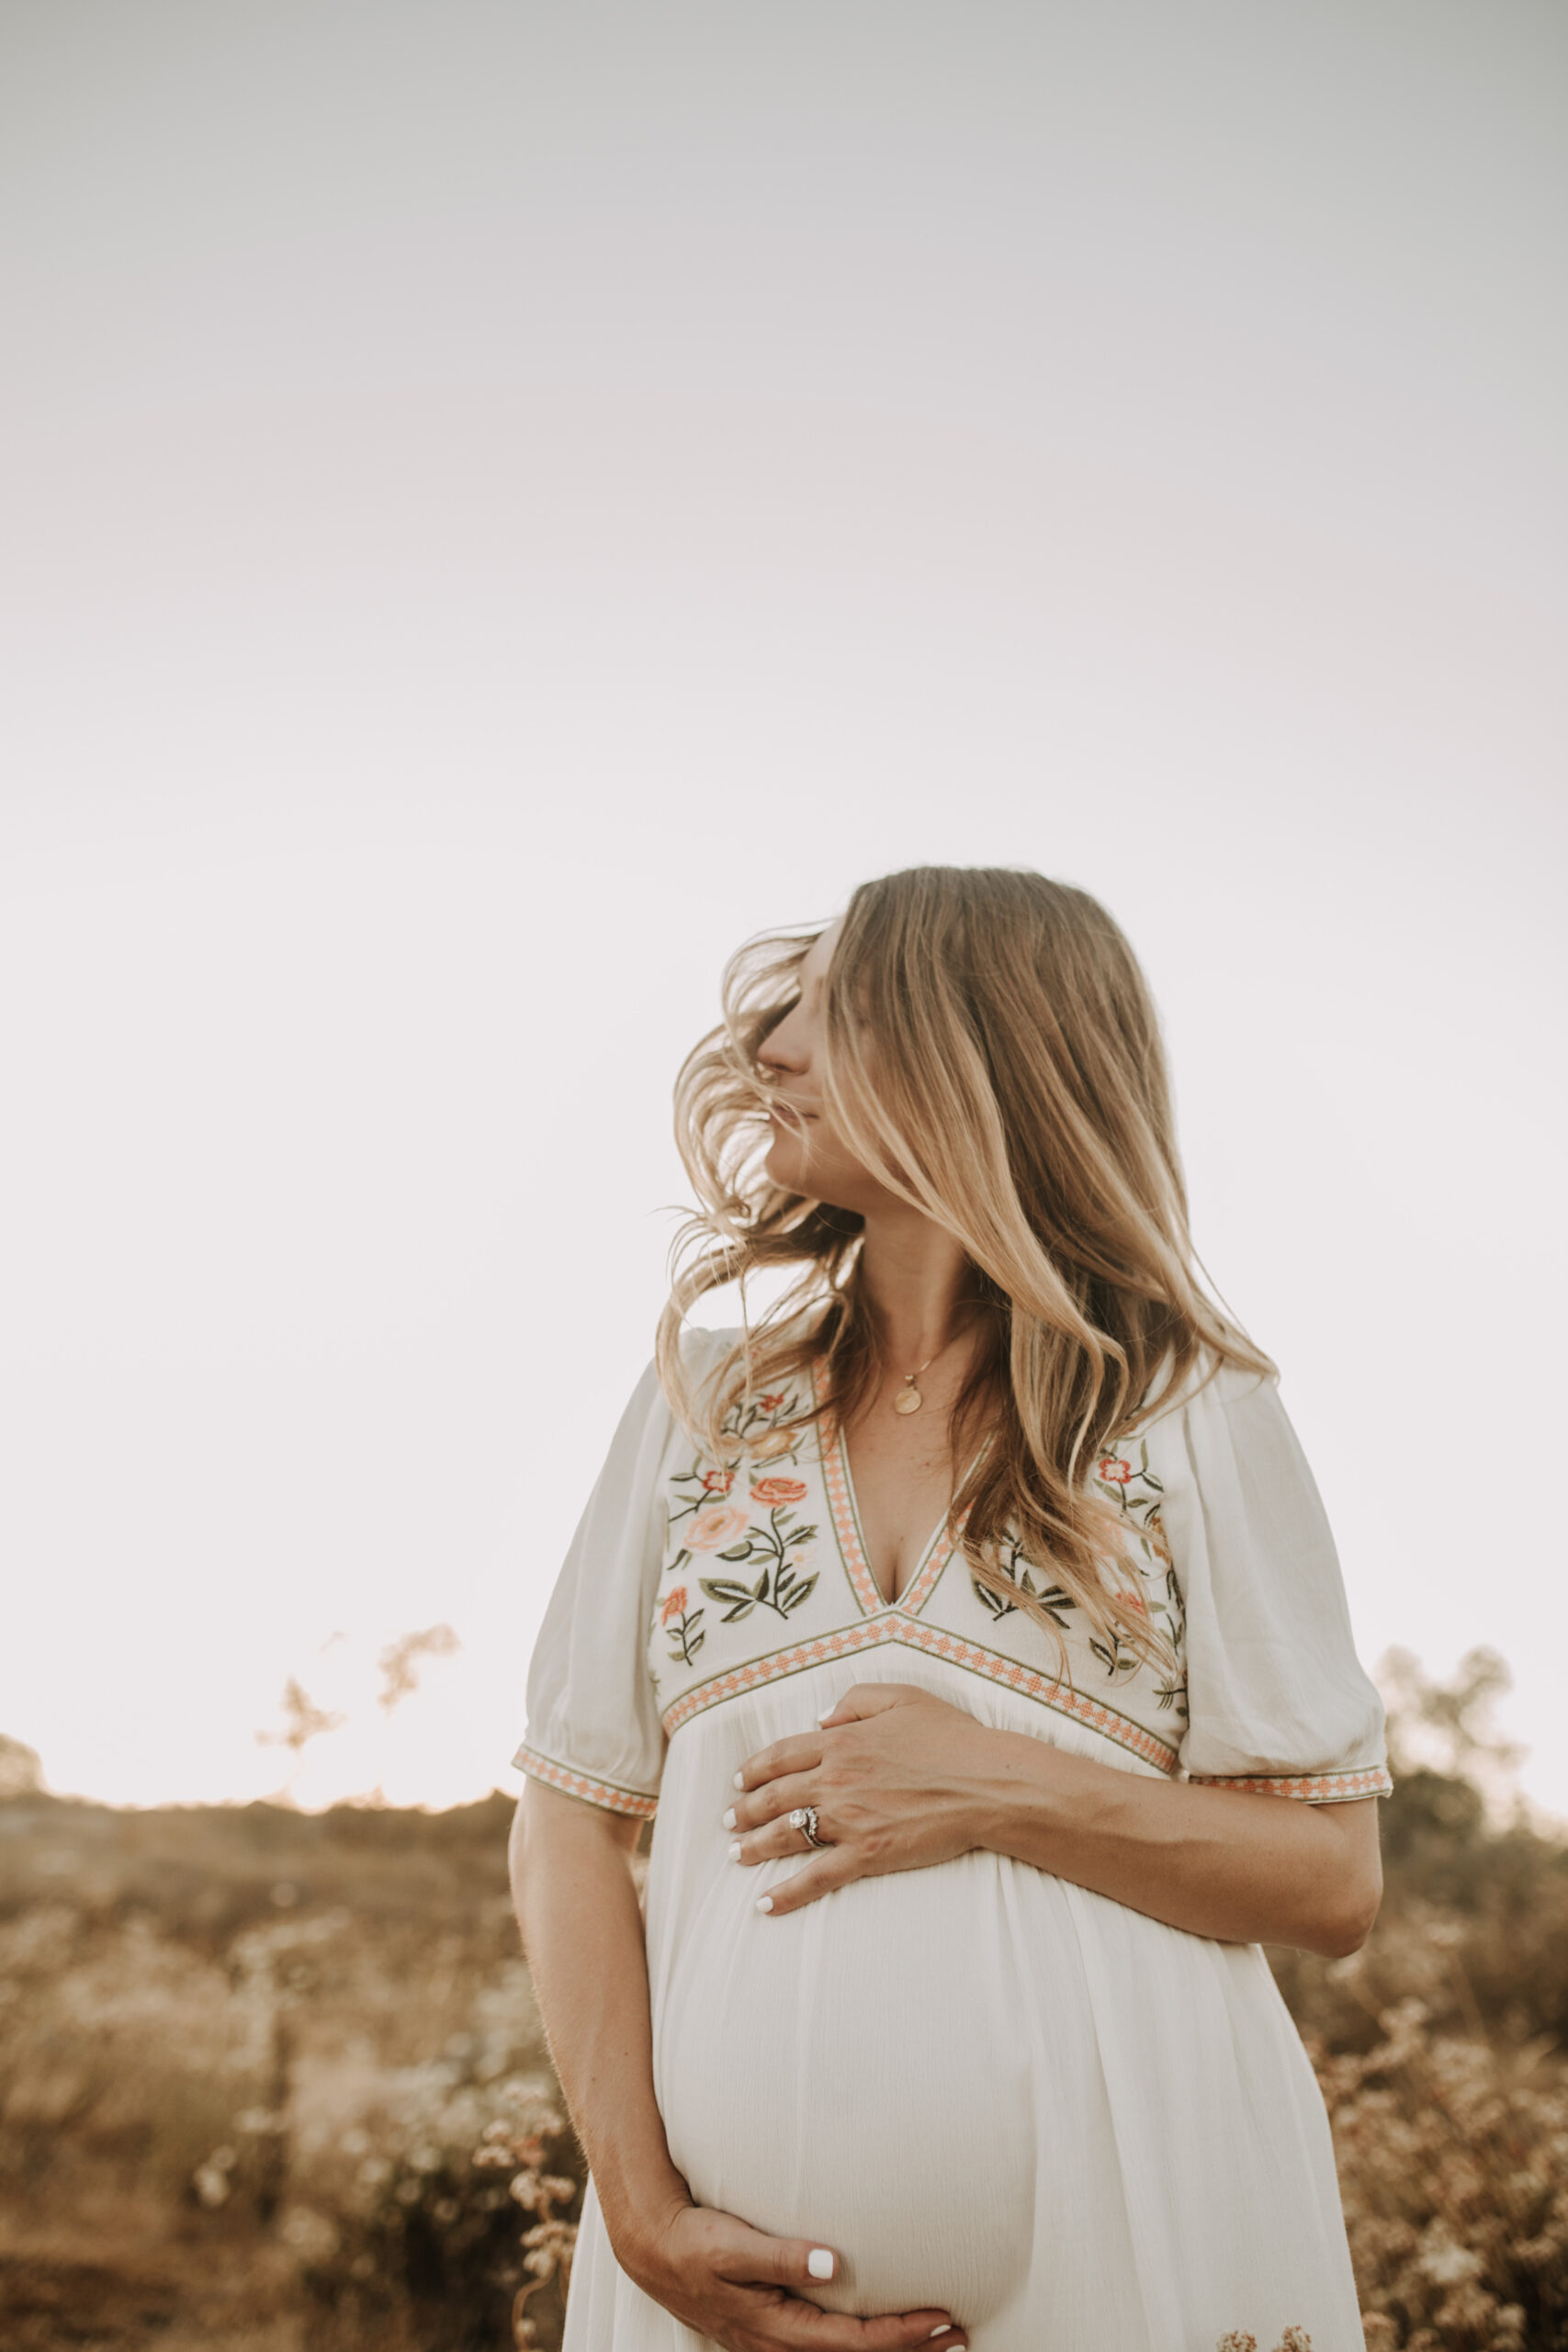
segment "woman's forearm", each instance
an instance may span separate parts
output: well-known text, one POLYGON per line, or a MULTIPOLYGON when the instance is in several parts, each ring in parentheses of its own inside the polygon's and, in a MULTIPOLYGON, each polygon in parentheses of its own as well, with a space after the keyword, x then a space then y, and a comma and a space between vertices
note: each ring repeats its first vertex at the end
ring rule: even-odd
POLYGON ((654 2093, 650 2011, 643 1924, 629 1865, 638 1825, 530 1781, 519 1807, 511 1849, 513 1891, 525 1951, 559 2081, 592 2172, 609 2238, 623 2262, 660 2229, 672 2210, 691 2202, 686 2184, 671 2162, 654 2093))
POLYGON ((968 1799, 976 1844, 1021 1860, 1179 1928, 1220 1940, 1278 1942, 1337 1957, 1357 1950, 1370 1929, 1381 1894, 1375 1799, 1318 1807, 1292 1798, 1152 1780, 1053 1749, 1028 1736, 993 1731, 968 1799))

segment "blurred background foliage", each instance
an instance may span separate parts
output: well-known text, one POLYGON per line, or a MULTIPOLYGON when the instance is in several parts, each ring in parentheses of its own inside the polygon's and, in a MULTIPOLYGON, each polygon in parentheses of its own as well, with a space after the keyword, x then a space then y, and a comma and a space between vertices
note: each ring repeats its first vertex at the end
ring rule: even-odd
MULTIPOLYGON (((0 2341, 12 2352, 73 2343, 184 2352, 463 2352, 559 2343, 562 2274, 581 2199, 581 2159, 561 2113, 506 1893, 509 1794, 439 1815, 350 1804, 311 1816, 273 1804, 126 1813, 47 1795, 28 1750, 0 1742, 0 2341)), ((1507 1674, 1492 1653, 1473 1652, 1450 1683, 1436 1683, 1404 1653, 1384 1661, 1397 1792, 1383 1805, 1385 1906, 1364 1951, 1335 1963, 1284 1951, 1269 1955, 1325 2089, 1371 2352, 1568 2346, 1568 1841, 1521 1806, 1490 1713, 1507 1674)))

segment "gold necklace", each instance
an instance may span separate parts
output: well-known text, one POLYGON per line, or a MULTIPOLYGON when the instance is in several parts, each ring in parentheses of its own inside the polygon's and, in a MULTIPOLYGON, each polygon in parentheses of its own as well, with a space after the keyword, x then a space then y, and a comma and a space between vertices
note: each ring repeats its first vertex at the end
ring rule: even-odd
POLYGON ((912 1373, 902 1375, 905 1385, 903 1391, 892 1400, 892 1409, 901 1416, 908 1416, 920 1410, 924 1400, 916 1384, 919 1377, 954 1342, 951 1339, 912 1373))
POLYGON ((892 1399, 892 1409, 902 1417, 911 1415, 921 1408, 924 1399, 917 1385, 918 1379, 971 1328, 973 1324, 966 1324, 959 1331, 955 1331, 936 1351, 912 1373, 902 1375, 904 1389, 892 1399))

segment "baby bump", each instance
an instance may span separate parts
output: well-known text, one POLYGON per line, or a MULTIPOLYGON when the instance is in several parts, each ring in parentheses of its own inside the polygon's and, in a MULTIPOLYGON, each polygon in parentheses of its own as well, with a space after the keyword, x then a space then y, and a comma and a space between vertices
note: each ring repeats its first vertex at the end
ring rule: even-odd
POLYGON ((840 2274, 818 2298, 827 2306, 865 2314, 937 2303, 973 2324, 1004 2303, 1027 2267, 1033 2229, 1039 2125, 1041 1951, 1020 1953, 1018 1866, 977 1852, 936 1868, 857 1882, 783 1917, 757 1914, 755 1897, 785 1866, 753 1871, 722 1864, 671 1929, 655 1969, 656 2082, 673 2157, 697 2197, 777 2234, 816 2236, 840 2252, 840 2274))

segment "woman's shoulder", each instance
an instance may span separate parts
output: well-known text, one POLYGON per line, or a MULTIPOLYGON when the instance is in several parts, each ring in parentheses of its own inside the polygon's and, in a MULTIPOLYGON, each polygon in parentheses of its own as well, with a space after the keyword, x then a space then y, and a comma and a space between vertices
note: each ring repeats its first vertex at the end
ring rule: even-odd
POLYGON ((1169 1358, 1158 1368, 1132 1426, 1132 1433, 1141 1438, 1170 1439, 1183 1425, 1216 1415, 1224 1417, 1233 1408, 1255 1397, 1277 1398, 1279 1375, 1274 1371, 1236 1363, 1206 1346, 1179 1374, 1169 1358))

